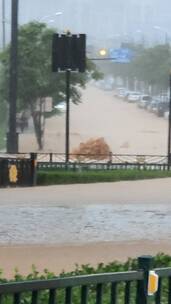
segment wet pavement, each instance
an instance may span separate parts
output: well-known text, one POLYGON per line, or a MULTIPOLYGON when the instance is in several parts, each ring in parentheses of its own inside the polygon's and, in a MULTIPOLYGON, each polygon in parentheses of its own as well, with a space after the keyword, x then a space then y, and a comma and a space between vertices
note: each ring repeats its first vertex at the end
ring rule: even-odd
POLYGON ((127 204, 119 205, 121 204, 91 205, 78 207, 58 206, 53 205, 40 207, 31 205, 30 207, 3 206, 0 207, 0 244, 42 244, 83 243, 107 241, 115 241, 154 240, 164 239, 167 240, 171 238, 171 207, 169 204, 165 205, 161 204, 127 204))

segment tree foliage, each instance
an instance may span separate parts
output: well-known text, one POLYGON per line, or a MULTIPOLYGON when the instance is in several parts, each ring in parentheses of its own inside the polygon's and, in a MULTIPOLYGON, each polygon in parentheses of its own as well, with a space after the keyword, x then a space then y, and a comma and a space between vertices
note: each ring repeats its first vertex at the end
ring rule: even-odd
MULTIPOLYGON (((37 101, 38 99, 42 103, 45 97, 49 96, 53 98, 53 107, 65 99, 65 89, 66 85, 64 73, 52 73, 51 68, 52 38, 53 33, 56 32, 53 29, 49 28, 44 23, 32 22, 19 27, 18 40, 18 89, 17 112, 23 112, 29 110, 32 116, 34 124, 35 132, 39 147, 41 150, 44 146, 42 141, 43 133, 41 121, 38 111, 36 111, 37 101)), ((98 73, 93 63, 89 62, 87 64, 87 72, 83 74, 77 73, 73 73, 71 79, 71 101, 75 103, 79 103, 81 99, 81 94, 79 88, 80 87, 84 88, 89 76, 90 72, 94 78, 98 78, 98 73)), ((0 93, 0 102, 8 101, 9 75, 9 55, 10 45, 0 54, 1 68, 0 93)), ((55 110, 53 110, 51 114, 55 114, 55 110)))
POLYGON ((165 90, 168 88, 168 83, 171 65, 171 48, 169 44, 164 45, 159 45, 149 48, 144 48, 143 46, 139 46, 135 47, 134 45, 130 46, 134 51, 135 55, 134 59, 130 63, 126 64, 112 63, 108 69, 108 71, 110 67, 110 72, 116 77, 121 77, 124 81, 129 80, 130 83, 135 77, 139 81, 143 82, 147 86, 157 87, 158 91, 165 90))

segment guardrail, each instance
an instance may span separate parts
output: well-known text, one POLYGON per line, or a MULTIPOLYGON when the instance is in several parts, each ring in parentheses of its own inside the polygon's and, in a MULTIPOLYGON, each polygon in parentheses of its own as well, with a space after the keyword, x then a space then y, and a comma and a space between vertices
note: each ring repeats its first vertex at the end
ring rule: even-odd
POLYGON ((157 170, 165 171, 166 170, 170 170, 170 165, 168 165, 168 160, 167 156, 163 155, 125 155, 113 154, 111 153, 106 155, 104 154, 69 154, 69 161, 66 165, 65 158, 65 154, 52 153, 46 154, 37 154, 38 169, 61 169, 82 170, 86 170, 90 169, 95 170, 111 170, 122 169, 157 170))
POLYGON ((37 169, 69 169, 77 171, 78 170, 110 170, 125 169, 154 170, 158 170, 163 171, 171 169, 171 164, 168 163, 168 157, 165 155, 155 155, 117 154, 111 154, 113 153, 105 154, 69 154, 69 160, 66 164, 64 153, 24 153, 12 154, 0 153, 0 162, 7 158, 11 163, 15 161, 19 163, 25 160, 26 163, 30 158, 30 156, 37 160, 37 169))
MULTIPOLYGON (((118 303, 123 303, 127 304, 131 303, 142 304, 147 304, 149 288, 149 276, 153 258, 150 256, 143 256, 138 258, 138 271, 132 271, 116 273, 106 273, 89 275, 85 275, 45 280, 39 280, 19 282, 3 283, 0 284, 0 302, 5 304, 10 303, 18 304, 23 303, 30 303, 35 304, 39 303, 46 304, 44 303, 52 304, 59 303, 72 304, 82 303, 80 304, 97 303, 95 304, 109 303, 113 304, 118 303)), ((159 277, 159 286, 154 299, 156 304, 165 303, 171 304, 171 268, 163 268, 155 270, 159 277), (162 282, 163 278, 168 279, 168 285, 163 294, 162 293, 162 282)))

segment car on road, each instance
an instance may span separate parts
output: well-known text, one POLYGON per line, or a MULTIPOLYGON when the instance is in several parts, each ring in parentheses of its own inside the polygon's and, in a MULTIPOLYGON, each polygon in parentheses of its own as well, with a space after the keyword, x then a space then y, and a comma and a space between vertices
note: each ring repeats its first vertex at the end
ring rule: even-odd
POLYGON ((164 118, 167 119, 169 118, 169 111, 166 111, 164 114, 164 118))
POLYGON ((59 111, 59 114, 61 112, 62 113, 66 111, 66 102, 65 101, 61 101, 61 102, 54 106, 55 109, 59 111))
POLYGON ((114 96, 117 97, 123 97, 125 93, 125 88, 123 87, 119 87, 115 89, 115 93, 114 96))
POLYGON ((157 113, 157 108, 159 101, 155 99, 151 99, 153 100, 148 104, 147 109, 148 111, 153 113, 157 113))
POLYGON ((167 101, 161 101, 163 102, 159 102, 157 106, 157 113, 156 111, 157 116, 161 117, 164 116, 164 113, 169 111, 169 102, 167 101))
POLYGON ((139 101, 141 96, 141 93, 137 92, 130 92, 127 98, 128 102, 133 103, 139 101))
POLYGON ((152 100, 152 97, 149 95, 141 95, 140 99, 137 104, 138 107, 144 109, 146 109, 152 100))

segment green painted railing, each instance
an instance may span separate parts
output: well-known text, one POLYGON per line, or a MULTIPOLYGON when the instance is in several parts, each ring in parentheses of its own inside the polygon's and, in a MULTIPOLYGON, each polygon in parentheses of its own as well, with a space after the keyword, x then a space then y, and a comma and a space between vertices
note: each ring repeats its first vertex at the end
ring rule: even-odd
MULTIPOLYGON (((132 271, 116 273, 109 273, 75 276, 71 277, 57 278, 46 280, 39 280, 19 282, 15 282, 0 284, 0 303, 9 304, 9 303, 20 304, 28 303, 35 304, 42 303, 53 304, 57 303, 74 304, 78 303, 83 304, 94 303, 98 304, 107 303, 112 304, 119 303, 132 304, 130 303, 141 304, 147 304, 149 297, 147 294, 148 279, 148 275, 152 265, 152 256, 143 256, 138 259, 139 271, 132 271)), ((157 304, 164 303, 171 304, 171 268, 163 268, 159 269, 154 269, 159 276, 159 285, 158 290, 153 299, 153 303, 157 304), (167 280, 168 284, 164 289, 165 299, 162 295, 162 280, 167 280)))

